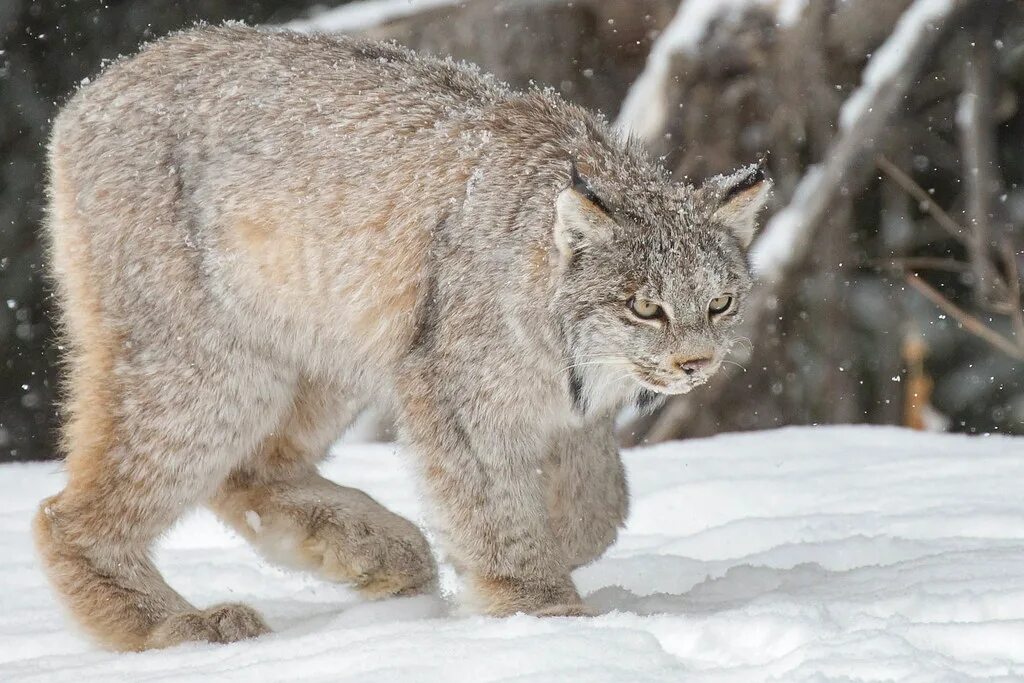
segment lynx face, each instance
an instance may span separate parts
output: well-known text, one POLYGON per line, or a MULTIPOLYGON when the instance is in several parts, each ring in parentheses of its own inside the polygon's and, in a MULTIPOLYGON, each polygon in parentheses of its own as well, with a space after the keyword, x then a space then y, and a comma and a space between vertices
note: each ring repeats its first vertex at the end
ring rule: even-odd
POLYGON ((667 185, 631 199, 622 196, 620 204, 606 203, 590 184, 573 172, 572 184, 559 195, 556 205, 555 241, 560 253, 562 268, 556 301, 574 357, 570 359, 577 378, 586 378, 593 391, 617 391, 620 395, 647 391, 662 394, 685 393, 709 380, 737 339, 735 330, 753 282, 745 253, 754 233, 756 216, 771 189, 757 165, 732 175, 713 178, 699 189, 667 185))

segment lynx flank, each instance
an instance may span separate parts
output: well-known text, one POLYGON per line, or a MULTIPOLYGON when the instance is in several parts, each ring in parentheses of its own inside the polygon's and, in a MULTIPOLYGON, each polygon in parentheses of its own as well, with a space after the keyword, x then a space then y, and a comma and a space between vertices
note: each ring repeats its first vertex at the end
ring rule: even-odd
POLYGON ((437 567, 419 529, 364 494, 321 478, 316 466, 352 419, 370 403, 384 404, 397 416, 402 442, 421 476, 447 556, 460 572, 470 604, 485 614, 585 615, 569 571, 595 559, 612 543, 627 513, 627 491, 612 432, 614 415, 627 403, 645 405, 701 384, 719 367, 751 283, 745 253, 769 186, 755 166, 695 187, 671 184, 662 170, 593 115, 547 92, 518 93, 464 65, 423 57, 390 45, 228 26, 177 33, 116 64, 74 96, 55 122, 49 153, 51 180, 49 234, 67 344, 67 488, 43 503, 35 522, 36 541, 50 579, 79 624, 105 645, 131 651, 193 641, 229 642, 269 631, 260 614, 242 604, 195 607, 166 584, 149 556, 150 546, 183 512, 203 503, 273 561, 355 586, 370 598, 435 590, 437 567))

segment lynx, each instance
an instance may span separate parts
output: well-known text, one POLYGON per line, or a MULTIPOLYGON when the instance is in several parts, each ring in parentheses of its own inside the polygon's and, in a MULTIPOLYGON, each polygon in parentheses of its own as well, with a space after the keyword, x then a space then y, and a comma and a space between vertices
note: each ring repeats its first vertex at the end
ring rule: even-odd
POLYGON ((204 504, 272 561, 352 585, 370 598, 436 591, 436 561, 420 529, 361 492, 322 478, 316 465, 351 421, 371 402, 394 411, 404 449, 418 474, 443 551, 460 573, 468 606, 485 614, 586 615, 569 572, 596 559, 613 542, 627 514, 627 488, 612 429, 620 408, 691 390, 714 373, 731 343, 751 282, 745 253, 770 186, 757 165, 693 186, 672 183, 664 169, 596 116, 545 91, 516 92, 467 65, 425 57, 392 45, 231 25, 195 29, 165 38, 116 63, 74 95, 55 121, 50 146, 49 240, 67 344, 66 489, 43 502, 35 521, 36 541, 49 579, 83 629, 108 647, 135 651, 193 641, 230 642, 268 632, 264 618, 242 603, 196 608, 166 583, 150 558, 150 547, 186 510, 204 504))

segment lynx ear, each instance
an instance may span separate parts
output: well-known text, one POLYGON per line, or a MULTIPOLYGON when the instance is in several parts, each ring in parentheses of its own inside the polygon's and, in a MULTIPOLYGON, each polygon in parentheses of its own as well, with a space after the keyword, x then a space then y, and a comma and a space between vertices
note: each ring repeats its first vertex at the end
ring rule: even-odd
POLYGON ((606 241, 612 237, 614 224, 606 206, 578 173, 574 162, 571 167, 571 183, 559 193, 556 199, 556 210, 554 232, 555 243, 564 260, 568 260, 575 252, 606 241))
POLYGON ((764 173, 764 160, 756 164, 752 164, 730 175, 718 175, 705 182, 705 188, 711 191, 718 205, 713 214, 713 220, 724 225, 733 232, 744 248, 748 247, 752 241, 756 231, 758 214, 764 207, 770 194, 772 185, 764 173))

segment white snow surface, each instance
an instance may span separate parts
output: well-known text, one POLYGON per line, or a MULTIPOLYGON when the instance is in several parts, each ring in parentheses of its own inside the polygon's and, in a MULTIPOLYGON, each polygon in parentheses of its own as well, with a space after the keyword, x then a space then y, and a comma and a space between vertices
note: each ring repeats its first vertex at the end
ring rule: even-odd
MULTIPOLYGON (((633 496, 628 528, 604 557, 574 575, 585 600, 602 614, 592 618, 464 617, 444 598, 431 596, 364 602, 347 588, 270 566, 205 511, 188 517, 165 538, 156 556, 170 583, 198 605, 238 599, 260 608, 276 633, 257 640, 226 645, 192 644, 157 652, 121 654, 102 651, 73 630, 61 614, 35 561, 28 528, 37 501, 60 488, 64 479, 57 464, 10 464, 0 467, 0 681, 136 681, 263 680, 449 682, 626 681, 1024 680, 1024 439, 923 434, 891 428, 818 427, 732 435, 632 450, 624 454, 633 496)), ((406 458, 391 445, 343 444, 324 471, 335 480, 360 487, 404 515, 423 518, 406 458)), ((443 567, 446 594, 456 585, 450 568, 443 567)))

